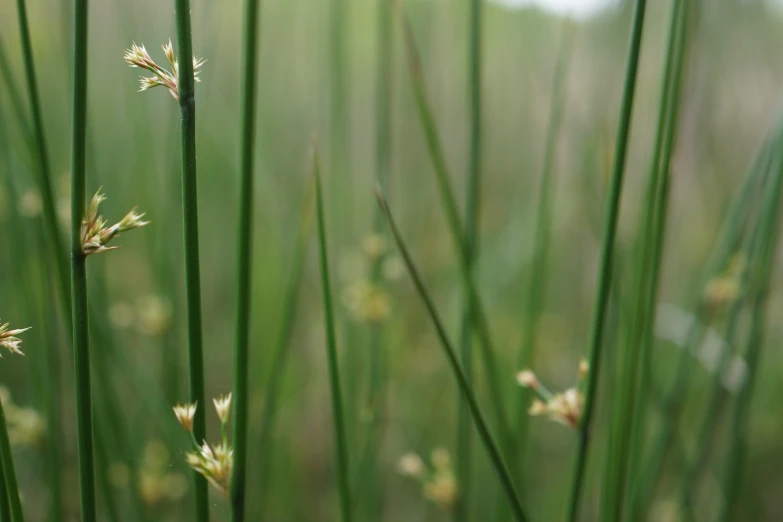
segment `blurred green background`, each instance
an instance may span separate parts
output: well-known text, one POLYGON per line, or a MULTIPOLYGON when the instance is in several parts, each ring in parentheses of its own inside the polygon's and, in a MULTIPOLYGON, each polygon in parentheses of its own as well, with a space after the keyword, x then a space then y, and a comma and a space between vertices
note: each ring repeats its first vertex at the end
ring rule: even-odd
MULTIPOLYGON (((294 327, 264 488, 261 484, 258 446, 263 398, 279 330, 307 180, 309 141, 316 134, 322 150, 334 289, 339 298, 338 332, 353 458, 357 457, 373 414, 367 408, 370 325, 357 308, 357 288, 369 277, 368 238, 374 231, 376 43, 376 0, 344 0, 343 141, 335 139, 333 77, 328 1, 263 0, 261 20, 251 386, 250 518, 263 511, 267 520, 335 520, 333 448, 318 270, 312 248, 304 267, 294 327)), ((144 44, 154 59, 164 61, 159 45, 174 37, 173 4, 142 0, 134 2, 91 2, 89 68, 88 193, 102 187, 108 198, 102 212, 113 221, 136 205, 153 224, 118 240, 121 250, 89 259, 97 452, 109 489, 99 487, 103 521, 114 503, 119 520, 191 520, 190 479, 181 455, 190 448, 169 407, 187 400, 177 104, 163 88, 137 94, 139 73, 121 59, 132 42, 144 44), (142 517, 130 507, 136 489, 146 503, 142 517)), ((659 300, 686 314, 723 216, 763 138, 775 124, 783 79, 783 9, 761 1, 701 1, 688 56, 659 300)), ((504 393, 517 394, 515 360, 521 342, 547 118, 553 99, 552 81, 564 19, 543 10, 484 4, 482 213, 478 279, 502 362, 504 393)), ((546 299, 538 337, 537 374, 556 390, 570 386, 586 346, 595 281, 603 201, 622 86, 630 5, 625 2, 572 23, 575 37, 564 93, 564 118, 555 161, 556 196, 546 299)), ((7 64, 0 93, 0 319, 35 328, 25 335, 25 359, 7 357, 0 362, 0 381, 18 407, 60 411, 64 520, 76 520, 78 505, 72 364, 45 248, 33 171, 37 168, 20 115, 29 122, 15 5, 0 3, 0 37, 7 64), (23 104, 13 99, 9 82, 16 86, 23 104)), ((192 2, 194 53, 207 59, 196 89, 201 249, 207 397, 230 391, 239 145, 240 2, 196 1, 192 2)), ((397 473, 397 458, 409 451, 454 448, 458 391, 439 351, 433 329, 387 240, 387 313, 381 313, 388 403, 379 423, 382 436, 375 456, 383 521, 448 520, 448 513, 422 498, 419 486, 397 473)), ((391 169, 387 195, 455 340, 463 304, 458 272, 412 96, 399 27, 393 23, 391 169)), ((403 2, 423 56, 425 80, 459 198, 463 201, 468 152, 467 0, 410 0, 403 2)), ((738 520, 778 521, 783 517, 783 431, 781 412, 781 286, 771 292, 768 340, 753 406, 750 443, 738 520)), ((70 2, 31 0, 28 5, 47 142, 59 205, 67 218, 70 133, 70 2)), ((649 3, 620 228, 618 269, 634 238, 654 128, 668 2, 649 3)), ((575 439, 569 429, 539 418, 531 420, 522 496, 535 520, 559 519, 567 490, 575 439)), ((27 518, 47 521, 51 504, 46 477, 49 455, 44 434, 14 446, 27 518)), ((499 501, 498 486, 482 449, 475 444, 472 520, 488 519, 499 501)), ((669 504, 676 493, 679 455, 667 464, 648 519, 661 522, 677 520, 669 504)), ((600 406, 589 470, 585 520, 596 519, 605 409, 600 406)), ((696 498, 707 521, 723 498, 716 477, 722 461, 718 456, 705 475, 696 498)), ((712 376, 699 366, 688 402, 697 420, 712 376)), ((674 344, 660 342, 653 353, 657 372, 665 376, 678 350, 674 344)), ((677 440, 686 454, 699 444, 687 415, 677 440)), ((227 519, 228 504, 213 493, 213 520, 227 519)), ((477 390, 484 403, 487 396, 482 372, 477 370, 477 390)), ((210 411, 209 430, 216 437, 219 423, 210 411)), ((356 480, 361 514, 362 482, 356 480)))

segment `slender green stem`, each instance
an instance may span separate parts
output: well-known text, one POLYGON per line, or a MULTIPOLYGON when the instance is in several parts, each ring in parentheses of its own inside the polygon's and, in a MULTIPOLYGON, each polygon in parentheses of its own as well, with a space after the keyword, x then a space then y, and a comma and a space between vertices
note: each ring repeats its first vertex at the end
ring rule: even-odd
MULTIPOLYGON (((175 0, 175 5, 178 47, 179 79, 178 91, 181 114, 181 176, 182 180, 187 318, 190 401, 199 404, 194 420, 193 433, 198 441, 204 440, 206 435, 203 347, 202 316, 198 227, 198 210, 196 156, 196 113, 190 9, 190 0, 175 0)), ((205 478, 194 471, 194 494, 197 522, 209 522, 208 486, 205 478)))
POLYGON ((750 416, 750 409, 755 389, 764 334, 766 330, 766 304, 768 299, 770 274, 774 261, 779 226, 780 186, 782 177, 779 173, 777 183, 778 199, 775 210, 766 220, 770 227, 769 240, 764 246, 761 274, 759 278, 761 285, 753 305, 753 318, 746 356, 747 376, 745 383, 739 394, 730 432, 727 450, 729 458, 725 473, 724 488, 727 497, 724 502, 719 518, 720 522, 730 522, 736 509, 743 476, 742 464, 747 450, 747 434, 750 416))
POLYGON ((439 136, 424 86, 422 66, 410 23, 400 11, 400 18, 404 32, 409 68, 421 124, 424 130, 430 156, 432 160, 440 197, 458 259, 461 281, 468 296, 475 328, 478 336, 486 379, 500 432, 501 441, 507 452, 513 442, 509 429, 505 407, 505 398, 500 387, 502 381, 500 377, 486 314, 480 299, 468 261, 470 257, 466 245, 464 231, 439 136))
MULTIPOLYGON (((660 105, 660 112, 652 163, 652 168, 658 171, 657 175, 651 176, 647 199, 648 205, 646 222, 651 230, 646 230, 643 237, 649 237, 649 251, 644 251, 641 259, 637 261, 640 265, 650 262, 649 273, 640 275, 639 286, 640 299, 637 312, 641 314, 638 319, 635 343, 639 344, 639 355, 642 365, 650 364, 657 297, 657 289, 662 259, 670 179, 670 167, 677 130, 677 118, 682 88, 683 63, 687 47, 688 16, 689 6, 681 0, 673 0, 669 38, 660 105)), ((632 487, 636 484, 644 442, 649 371, 639 369, 638 383, 627 383, 636 388, 635 404, 633 408, 633 419, 628 419, 631 425, 627 474, 630 478, 632 487)), ((633 519, 643 516, 634 510, 638 505, 631 499, 628 516, 633 519)))
POLYGON ((254 187, 253 179, 254 169, 254 152, 256 124, 256 92, 259 0, 245 0, 243 39, 243 76, 241 140, 239 233, 238 241, 235 318, 234 388, 233 399, 233 440, 234 464, 231 485, 232 521, 243 522, 245 513, 245 486, 247 453, 249 345, 252 278, 252 230, 254 187))
POLYGON ((10 441, 8 434, 4 409, 0 401, 0 464, 2 464, 2 474, 4 475, 5 487, 12 522, 23 522, 24 518, 11 448, 10 441))
POLYGON ((765 167, 769 162, 771 154, 771 143, 767 142, 754 159, 753 164, 727 214, 718 237, 718 242, 705 266, 703 279, 697 287, 695 318, 680 352, 669 389, 665 391, 663 400, 664 412, 663 424, 654 437, 651 449, 641 468, 644 472, 635 482, 631 505, 632 513, 644 513, 653 495, 666 459, 670 452, 675 441, 676 428, 684 411, 685 397, 693 364, 692 351, 702 339, 706 325, 713 318, 703 303, 703 290, 707 281, 714 277, 724 268, 728 258, 735 250, 745 227, 749 211, 755 206, 753 197, 756 191, 760 190, 765 176, 765 167))
POLYGON ((614 161, 606 206, 602 245, 600 254, 597 289, 595 299, 589 344, 589 372, 585 394, 585 400, 579 432, 577 453, 574 463, 573 479, 568 504, 567 520, 571 522, 577 520, 583 487, 589 442, 590 427, 598 389, 602 350, 604 343, 605 317, 608 306, 612 275, 612 260, 619 213, 633 104, 636 87, 637 74, 645 15, 646 0, 635 0, 634 10, 623 94, 615 147, 614 161))
POLYGON ((32 127, 39 165, 37 180, 42 202, 42 208, 45 227, 48 237, 51 250, 50 255, 56 260, 55 265, 59 294, 63 308, 64 317, 70 316, 70 302, 67 257, 64 240, 58 225, 56 209, 51 181, 50 164, 43 124, 42 114, 35 71, 32 47, 25 0, 17 0, 18 19, 24 62, 26 85, 32 119, 32 127))
POLYGON ((473 421, 481 439, 508 499, 514 518, 517 522, 524 522, 528 520, 516 490, 510 473, 497 444, 481 411, 471 385, 461 365, 457 354, 452 344, 431 298, 398 229, 387 203, 382 193, 378 192, 378 200, 414 285, 423 302, 434 325, 446 358, 469 408, 473 421))
POLYGON ((333 424, 337 449, 336 454, 336 465, 342 520, 348 522, 352 521, 352 514, 348 473, 348 452, 339 372, 339 368, 333 312, 328 265, 328 252, 326 240, 326 231, 318 155, 314 145, 313 150, 313 171, 315 179, 318 234, 319 240, 319 261, 321 274, 325 319, 326 345, 333 413, 333 424))
POLYGON ((289 279, 283 301, 283 311, 276 343, 269 368, 264 399, 261 428, 258 446, 260 453, 258 465, 261 485, 259 492, 261 506, 266 507, 265 501, 270 491, 269 472, 272 467, 272 457, 274 453, 274 439, 272 435, 278 410, 280 389, 285 375, 290 352, 289 348, 294 326, 303 273, 312 231, 313 217, 313 185, 309 184, 300 212, 299 228, 296 240, 289 279))
MULTIPOLYGON (((0 472, 0 521, 10 521, 12 520, 11 516, 10 505, 6 484, 4 472, 0 472)), ((0 463, 2 463, 2 459, 0 456, 0 463)), ((0 409, 2 406, 0 403, 0 409)), ((4 419, 4 413, 3 415, 3 421, 4 419)))
MULTIPOLYGON (((742 276, 741 286, 743 295, 732 304, 725 338, 727 347, 734 346, 740 328, 741 310, 746 300, 766 293, 769 283, 771 259, 774 258, 773 247, 776 243, 781 193, 783 186, 783 153, 781 147, 783 139, 778 138, 778 149, 775 160, 771 166, 776 174, 770 182, 771 186, 766 189, 755 229, 750 244, 747 248, 747 268, 742 276)), ((725 409, 728 395, 723 382, 723 377, 729 366, 731 359, 730 348, 724 351, 719 369, 714 374, 711 392, 698 434, 698 449, 696 457, 686 465, 680 483, 680 504, 686 513, 691 513, 693 494, 716 443, 716 426, 725 409)), ((752 324, 751 331, 759 344, 762 340, 762 335, 754 331, 758 324, 752 324)), ((752 323, 759 321, 761 317, 757 315, 752 318, 752 323)))
POLYGON ((93 431, 88 322, 86 267, 82 248, 80 231, 85 209, 87 101, 88 19, 88 0, 75 0, 74 10, 73 89, 71 171, 71 257, 72 271, 71 275, 72 321, 75 379, 81 518, 82 522, 97 522, 94 468, 93 431))
POLYGON ((24 110, 24 105, 19 88, 16 83, 9 64, 2 39, 0 39, 0 71, 5 82, 9 100, 14 111, 15 116, 24 135, 27 140, 32 140, 32 132, 24 110))
MULTIPOLYGON (((468 50, 469 146, 468 169, 466 191, 466 206, 464 247, 466 268, 471 274, 475 273, 475 267, 479 242, 479 221, 481 198, 481 132, 482 116, 481 93, 482 0, 470 0, 468 50)), ((459 396, 457 426, 457 475, 461 491, 454 510, 454 521, 463 522, 469 518, 472 473, 471 468, 471 438, 469 412, 463 396, 459 396)), ((460 360, 468 382, 473 381, 472 349, 473 345, 472 328, 474 311, 470 297, 466 296, 462 317, 462 327, 460 339, 460 360)))
MULTIPOLYGON (((535 362, 535 352, 539 321, 544 305, 549 258, 549 244, 554 207, 555 181, 554 165, 565 100, 564 89, 574 38, 574 27, 570 21, 565 21, 563 26, 556 65, 552 85, 552 94, 538 198, 538 209, 533 247, 533 260, 531 268, 524 320, 523 336, 517 363, 519 368, 533 366, 535 362)), ((515 433, 517 444, 517 457, 525 448, 529 415, 525 409, 530 396, 524 388, 518 395, 519 399, 516 406, 516 418, 515 433)), ((513 473, 519 473, 519 459, 515 458, 511 464, 513 473)))
POLYGON ((620 363, 621 379, 616 416, 614 442, 609 451, 617 454, 613 460, 614 468, 604 489, 607 521, 619 521, 622 515, 628 476, 634 477, 630 466, 635 466, 641 446, 642 427, 645 420, 643 413, 647 385, 643 383, 646 372, 640 372, 640 360, 646 361, 643 350, 650 348, 649 340, 661 259, 662 245, 665 229, 670 173, 670 163, 675 139, 681 75, 685 44, 684 2, 675 0, 672 5, 669 32, 669 40, 664 67, 658 122, 647 191, 644 204, 645 210, 641 223, 640 241, 638 250, 634 314, 630 332, 630 338, 625 344, 620 363))

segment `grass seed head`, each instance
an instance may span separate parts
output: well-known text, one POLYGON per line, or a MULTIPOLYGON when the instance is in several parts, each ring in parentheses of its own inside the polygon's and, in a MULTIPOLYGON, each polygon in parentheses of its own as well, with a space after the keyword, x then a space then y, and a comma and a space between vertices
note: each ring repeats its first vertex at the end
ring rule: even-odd
POLYGON ((119 248, 107 246, 109 242, 123 232, 148 225, 150 223, 142 220, 144 214, 137 214, 135 207, 120 221, 111 226, 107 227, 107 222, 99 213, 100 204, 106 199, 99 188, 93 197, 88 208, 87 213, 83 220, 81 229, 83 254, 87 256, 119 248))
POLYGON ((10 323, 0 324, 0 347, 5 348, 11 352, 20 355, 25 355, 19 348, 22 342, 18 335, 30 329, 31 327, 9 330, 10 323))
POLYGON ((197 403, 183 405, 177 404, 173 409, 175 416, 184 429, 188 432, 192 432, 193 426, 193 421, 197 408, 197 403))
POLYGON ((227 424, 229 419, 231 408, 232 392, 227 395, 223 396, 212 400, 214 405, 218 416, 222 424, 227 424))
MULTIPOLYGON (((162 67, 155 62, 150 56, 143 45, 139 46, 133 43, 130 49, 125 50, 124 60, 132 67, 144 69, 150 72, 153 76, 140 78, 140 91, 145 91, 160 86, 165 87, 175 99, 179 100, 178 86, 179 82, 179 69, 170 38, 167 44, 162 45, 163 52, 170 64, 171 70, 162 67)), ((200 82, 198 75, 206 60, 202 58, 198 59, 193 56, 193 72, 195 81, 200 82)))

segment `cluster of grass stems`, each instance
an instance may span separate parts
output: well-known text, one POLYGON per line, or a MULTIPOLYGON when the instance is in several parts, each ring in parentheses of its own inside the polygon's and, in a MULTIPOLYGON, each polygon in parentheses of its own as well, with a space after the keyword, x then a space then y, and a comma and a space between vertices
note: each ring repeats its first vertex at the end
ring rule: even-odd
MULTIPOLYGON (((657 118, 632 259, 631 285, 619 285, 617 237, 647 6, 645 0, 634 1, 611 172, 604 193, 604 214, 590 332, 584 351, 589 363, 581 415, 574 436, 575 451, 570 486, 563 493, 566 522, 580 521, 587 489, 588 460, 597 443, 606 443, 599 508, 601 521, 643 520, 659 487, 665 464, 673 458, 695 361, 691 354, 710 327, 723 329, 727 343, 747 361, 746 383, 733 396, 722 383, 732 355, 727 349, 713 377, 706 407, 698 425, 698 451, 677 459, 679 474, 677 505, 688 519, 698 519, 695 500, 718 441, 715 426, 721 417, 730 417, 723 486, 726 497, 718 518, 723 522, 733 521, 747 444, 751 403, 766 331, 767 305, 777 242, 783 174, 783 126, 771 132, 730 208, 694 300, 694 320, 668 383, 653 371, 654 328, 667 225, 668 206, 681 103, 697 0, 672 0, 660 84, 657 118), (738 297, 720 315, 704 296, 704 289, 739 254, 746 260, 738 297), (591 437, 599 406, 608 405, 605 442, 591 437), (619 315, 618 326, 610 323, 610 315, 619 315)), ((503 392, 506 377, 477 280, 482 189, 482 1, 470 0, 468 14, 468 140, 464 215, 461 211, 427 88, 424 67, 413 30, 402 5, 391 0, 378 0, 378 33, 375 170, 379 188, 373 231, 384 238, 389 231, 432 324, 459 392, 456 426, 456 465, 460 494, 452 513, 455 521, 473 520, 480 506, 474 487, 474 433, 499 481, 496 520, 534 521, 526 494, 529 392, 521 391, 514 398, 503 392), (458 345, 453 344, 435 302, 393 216, 383 190, 391 184, 391 88, 395 23, 400 26, 407 68, 441 206, 452 243, 463 297, 458 345), (473 359, 475 338, 488 392, 487 406, 476 391, 478 378, 473 359)), ((260 1, 245 0, 242 43, 240 145, 235 302, 233 405, 233 471, 229 496, 232 521, 246 520, 248 472, 257 468, 262 506, 272 487, 273 436, 314 218, 317 226, 328 379, 331 395, 336 483, 340 520, 373 519, 383 513, 383 462, 376 458, 384 436, 381 423, 387 403, 384 326, 369 325, 369 385, 366 402, 372 414, 369 425, 352 422, 357 401, 351 375, 361 370, 341 362, 329 267, 327 212, 317 147, 313 145, 311 186, 303 200, 281 320, 266 373, 260 438, 250 439, 251 304, 260 1), (249 447, 259 447, 258 466, 249 462, 249 447)), ((28 111, 0 40, 0 70, 30 157, 35 158, 34 178, 42 199, 41 232, 48 261, 32 268, 17 262, 28 299, 57 297, 60 314, 37 310, 45 331, 65 330, 70 333, 74 372, 81 521, 99 520, 98 491, 110 521, 124 519, 105 471, 115 452, 135 477, 138 452, 128 434, 117 394, 108 378, 110 366, 130 364, 120 350, 91 352, 89 343, 110 347, 112 331, 100 322, 90 328, 89 311, 107 304, 100 284, 88 304, 87 268, 79 231, 84 218, 87 176, 88 0, 75 0, 73 25, 70 255, 58 223, 25 0, 17 1, 28 111), (42 290, 40 280, 47 280, 52 291, 42 290)), ((175 0, 180 84, 182 213, 190 401, 205 406, 205 386, 196 159, 196 110, 189 0, 175 0)), ((524 335, 516 357, 519 368, 536 365, 538 324, 544 311, 557 183, 555 166, 576 27, 565 22, 552 78, 552 98, 542 156, 536 223, 523 321, 524 335)), ((348 162, 346 12, 342 0, 333 0, 331 7, 331 172, 335 193, 350 190, 344 174, 348 162)), ((58 374, 58 336, 50 334, 45 364, 38 370, 45 389, 52 521, 64 520, 58 439, 62 420, 56 403, 63 389, 58 374)), ((3 410, 0 404, 0 521, 22 522, 22 504, 3 410)), ((194 472, 195 521, 210 521, 208 483, 194 472)), ((197 409, 193 431, 196 441, 206 439, 205 407, 197 409)), ((138 390, 154 390, 154 376, 134 373, 138 390)), ((137 493, 130 493, 134 516, 144 520, 145 508, 137 493)), ((153 393, 141 397, 147 408, 165 414, 153 393)), ((372 284, 383 285, 380 261, 370 268, 372 284)), ((337 226, 351 223, 351 209, 341 206, 337 226)), ((178 437, 166 429, 166 445, 177 445, 178 437)), ((9 127, 3 113, 0 126, 9 127)))

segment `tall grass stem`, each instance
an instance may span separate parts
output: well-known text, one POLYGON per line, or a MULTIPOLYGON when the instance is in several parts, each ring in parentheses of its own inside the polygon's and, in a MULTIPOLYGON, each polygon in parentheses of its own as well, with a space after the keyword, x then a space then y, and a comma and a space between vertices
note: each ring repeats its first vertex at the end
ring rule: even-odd
POLYGON ((575 458, 571 489, 568 502, 566 520, 573 522, 577 521, 582 493, 589 446, 591 421, 596 400, 604 342, 605 320, 608 307, 612 276, 612 262, 623 184, 633 105, 636 89, 637 75, 646 7, 646 0, 635 0, 633 17, 618 128, 615 143, 614 160, 606 204, 602 243, 600 253, 598 277, 588 349, 590 370, 587 379, 584 407, 579 428, 577 453, 575 458))
POLYGON ((514 485, 510 472, 498 446, 481 411, 471 385, 461 366, 457 353, 448 337, 444 326, 420 274, 405 244, 394 220, 387 202, 382 193, 378 191, 378 200, 383 210, 396 244, 416 289, 426 308, 435 328, 446 359, 462 393, 466 399, 472 419, 508 499, 514 519, 518 522, 524 522, 528 520, 514 485))
MULTIPOLYGON (((189 374, 190 401, 199 404, 194 420, 193 435, 198 442, 206 438, 206 408, 204 384, 202 313, 201 294, 196 159, 196 112, 190 8, 190 0, 175 0, 175 7, 178 47, 179 79, 179 102, 181 114, 181 170, 183 201, 183 218, 184 232, 189 374)), ((194 471, 194 497, 196 505, 196 522, 209 522, 209 503, 207 482, 203 476, 194 471)))
POLYGON ((315 178, 317 221, 319 244, 319 262, 321 274, 324 309, 327 356, 332 403, 333 425, 335 433, 336 453, 336 468, 342 521, 348 522, 352 521, 352 512, 348 473, 349 467, 347 441, 340 380, 339 375, 339 365, 329 273, 328 260, 328 250, 326 240, 326 230, 319 162, 317 150, 314 144, 312 153, 313 157, 313 174, 315 178))
POLYGON ((93 430, 89 342, 86 266, 81 241, 81 226, 85 210, 87 103, 88 21, 89 6, 87 0, 75 0, 74 5, 72 135, 71 162, 71 300, 75 381, 81 518, 82 522, 97 522, 94 466, 93 430))
MULTIPOLYGON (((36 178, 41 197, 44 224, 50 247, 50 254, 54 261, 54 268, 57 275, 57 284, 65 318, 70 317, 70 294, 66 248, 63 237, 59 227, 51 179, 50 161, 46 141, 39 94, 36 76, 30 31, 25 0, 17 0, 18 21, 24 65, 26 84, 32 122, 33 137, 37 151, 36 156, 39 162, 36 178)), ((66 319, 66 330, 69 325, 66 319)))
POLYGON ((4 479, 4 486, 3 491, 7 496, 7 507, 10 512, 10 519, 3 518, 12 522, 24 522, 24 518, 11 447, 6 421, 4 407, 0 401, 0 463, 3 467, 0 471, 4 479))
MULTIPOLYGON (((464 241, 465 261, 469 273, 474 273, 479 241, 479 221, 481 198, 481 135, 482 113, 481 96, 482 0, 471 0, 468 18, 468 86, 469 142, 468 171, 466 180, 465 233, 464 241)), ((454 521, 463 522, 469 518, 472 474, 471 469, 471 445, 470 416, 464 397, 460 395, 457 424, 457 474, 461 492, 454 510, 454 521)), ((473 318, 472 300, 466 295, 462 316, 460 343, 460 360, 467 379, 472 383, 473 375, 472 349, 473 341, 471 324, 475 322, 473 318)))
POLYGON ((234 378, 233 406, 234 410, 233 435, 234 464, 231 481, 232 521, 243 522, 245 514, 245 490, 248 430, 248 400, 249 347, 252 277, 252 231, 254 188, 254 151, 256 131, 257 64, 259 0, 245 0, 244 7, 242 93, 241 149, 240 170, 240 202, 236 284, 234 378))

